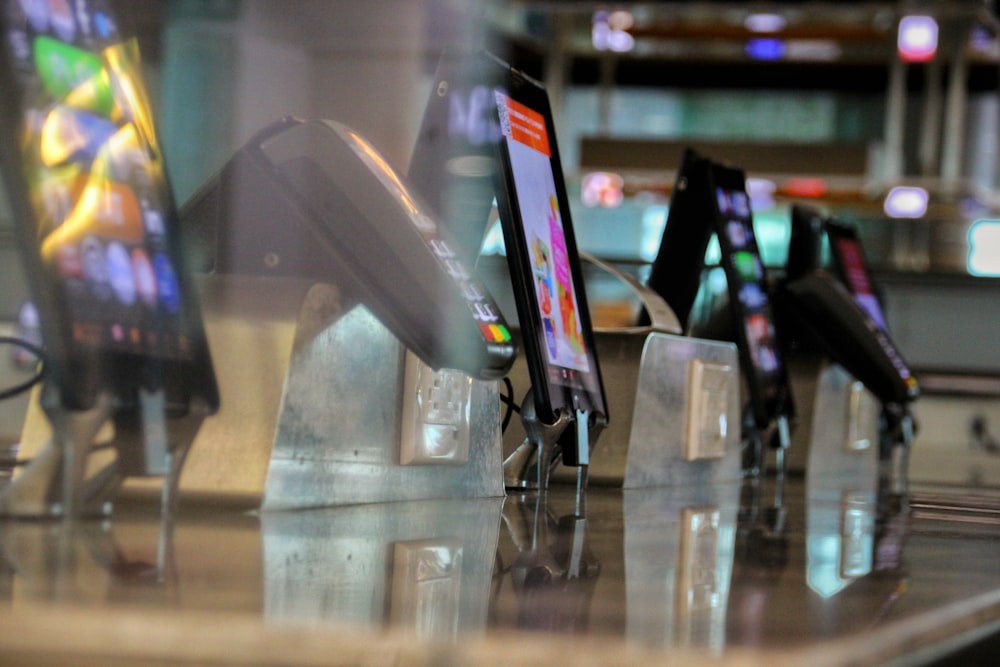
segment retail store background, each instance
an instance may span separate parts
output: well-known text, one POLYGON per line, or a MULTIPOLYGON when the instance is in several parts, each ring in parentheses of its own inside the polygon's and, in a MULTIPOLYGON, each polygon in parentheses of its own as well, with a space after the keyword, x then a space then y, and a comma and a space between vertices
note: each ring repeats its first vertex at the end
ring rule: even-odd
MULTIPOLYGON (((401 169, 407 165, 440 49, 491 46, 547 84, 556 106, 558 129, 581 248, 641 274, 661 231, 673 172, 685 142, 701 142, 719 158, 750 145, 749 177, 779 179, 794 175, 824 178, 855 193, 854 200, 817 202, 857 222, 883 290, 890 327, 913 367, 944 380, 927 388, 938 397, 920 403, 921 442, 933 442, 944 454, 969 449, 972 418, 1000 430, 1000 348, 995 343, 1000 311, 996 279, 968 276, 969 226, 976 218, 998 218, 1000 95, 995 2, 922 3, 922 10, 943 16, 938 64, 905 67, 901 109, 891 96, 893 77, 892 18, 902 5, 892 2, 652 2, 621 5, 635 15, 636 48, 628 54, 594 50, 593 39, 594 2, 464 2, 460 0, 369 0, 363 3, 321 0, 135 0, 116 2, 122 18, 138 31, 178 202, 182 202, 256 130, 282 115, 333 118, 357 128, 401 169), (746 55, 744 19, 761 8, 781 11, 801 37, 836 40, 840 54, 830 61, 811 56, 763 62, 746 55), (889 186, 884 176, 929 184, 935 204, 922 220, 889 220, 872 200, 889 186), (618 208, 585 207, 578 196, 583 172, 611 167, 625 175, 626 197, 618 208), (957 52, 962 54, 965 78, 960 97, 959 145, 947 144, 955 117, 949 85, 957 52), (816 170, 807 174, 794 159, 806 146, 816 170), (644 142, 622 162, 621 151, 635 140, 644 142), (963 41, 981 23, 979 43, 963 41)), ((0 321, 10 324, 27 295, 7 211, 0 210, 0 321)), ((788 234, 788 198, 757 205, 754 213, 766 263, 780 267, 788 234)), ((616 288, 597 280, 588 289, 599 323, 617 323, 630 308, 616 288)), ((23 404, 7 402, 0 414, 3 439, 16 438, 23 404)), ((1000 483, 1000 467, 986 457, 974 475, 964 467, 954 475, 1000 483)), ((4 375, 16 373, 3 358, 4 375)))

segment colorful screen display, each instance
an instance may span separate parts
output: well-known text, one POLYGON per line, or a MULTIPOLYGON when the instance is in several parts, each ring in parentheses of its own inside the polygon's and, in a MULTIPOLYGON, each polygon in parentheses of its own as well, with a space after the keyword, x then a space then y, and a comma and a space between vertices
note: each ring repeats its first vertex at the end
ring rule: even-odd
POLYGON ((879 301, 874 289, 860 245, 855 238, 837 234, 831 236, 831 245, 838 258, 838 264, 842 273, 842 278, 858 304, 884 332, 888 330, 879 301))
POLYGON ((525 238, 529 250, 536 303, 544 330, 544 351, 548 363, 550 383, 572 386, 581 384, 580 375, 591 372, 591 363, 585 343, 577 290, 574 284, 554 176, 551 164, 551 151, 545 120, 543 115, 497 91, 496 96, 500 117, 501 130, 508 149, 525 238))
POLYGON ((762 380, 765 392, 772 394, 778 390, 778 381, 783 370, 775 333, 774 319, 765 286, 765 274, 754 233, 749 198, 745 192, 716 188, 716 197, 725 235, 724 246, 730 249, 724 261, 730 262, 730 282, 736 277, 736 284, 730 286, 738 296, 740 302, 744 328, 752 365, 762 380))
POLYGON ((36 236, 43 267, 58 291, 57 305, 67 313, 72 343, 85 348, 177 359, 190 358, 190 342, 181 327, 182 292, 168 234, 173 234, 174 211, 141 72, 136 41, 124 39, 107 4, 100 0, 6 0, 3 11, 4 43, 21 98, 21 159, 37 224, 36 236))

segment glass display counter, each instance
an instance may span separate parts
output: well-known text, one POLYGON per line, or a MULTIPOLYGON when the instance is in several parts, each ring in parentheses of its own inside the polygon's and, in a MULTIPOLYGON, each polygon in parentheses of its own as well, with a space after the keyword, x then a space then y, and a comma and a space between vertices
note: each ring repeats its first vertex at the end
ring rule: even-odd
POLYGON ((875 480, 852 477, 789 478, 781 488, 769 480, 738 486, 627 491, 595 488, 582 506, 569 488, 493 499, 391 503, 311 511, 250 514, 218 507, 184 506, 170 532, 163 535, 153 507, 123 507, 113 523, 0 523, 0 658, 3 664, 305 665, 368 664, 690 664, 711 661, 726 664, 921 664, 941 657, 1000 629, 1000 567, 994 542, 1000 535, 1000 493, 961 497, 921 486, 905 497, 887 494, 875 480))

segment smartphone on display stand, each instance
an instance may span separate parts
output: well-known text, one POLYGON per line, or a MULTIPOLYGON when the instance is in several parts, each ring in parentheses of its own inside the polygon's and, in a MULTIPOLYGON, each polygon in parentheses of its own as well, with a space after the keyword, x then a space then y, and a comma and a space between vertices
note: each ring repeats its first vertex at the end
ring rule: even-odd
POLYGON ((745 176, 741 169, 712 163, 709 175, 722 263, 727 279, 731 313, 736 323, 737 344, 749 392, 749 407, 757 432, 763 432, 775 426, 772 443, 780 454, 790 442, 789 421, 794 417, 794 408, 786 366, 779 343, 765 272, 754 229, 750 199, 746 191, 745 176))
POLYGON ((591 442, 608 421, 608 411, 593 333, 548 96, 543 85, 499 60, 493 61, 503 76, 503 84, 492 92, 501 135, 497 148, 500 163, 496 194, 535 405, 540 421, 551 425, 562 417, 572 418, 566 433, 559 441, 563 463, 586 470, 591 442))
POLYGON ((141 393, 162 391, 168 415, 181 415, 193 410, 211 413, 218 407, 219 398, 198 304, 179 246, 176 212, 151 109, 144 86, 137 44, 120 26, 108 3, 102 0, 49 3, 11 0, 3 3, 0 57, 0 166, 7 187, 45 346, 49 387, 58 389, 61 404, 68 410, 87 410, 99 394, 110 393, 117 408, 135 405, 141 393))

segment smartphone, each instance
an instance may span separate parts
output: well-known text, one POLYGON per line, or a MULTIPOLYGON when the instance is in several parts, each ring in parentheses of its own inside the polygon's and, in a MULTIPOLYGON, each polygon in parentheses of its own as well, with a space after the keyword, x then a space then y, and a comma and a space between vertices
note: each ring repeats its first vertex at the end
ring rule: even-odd
POLYGON ((764 270, 754 230, 749 196, 746 191, 745 176, 741 169, 713 163, 708 173, 715 223, 721 251, 722 263, 727 278, 730 307, 736 326, 737 344, 749 390, 751 410, 758 428, 765 428, 779 416, 791 417, 794 412, 787 370, 780 345, 764 270))
POLYGON ((120 406, 135 402, 139 390, 165 390, 168 415, 192 409, 215 411, 219 398, 199 307, 180 249, 175 206, 143 78, 137 43, 120 26, 107 1, 77 0, 70 2, 6 1, 0 11, 0 99, 0 164, 22 249, 33 301, 39 312, 49 374, 68 409, 88 409, 99 392, 111 392, 120 406))
POLYGON ((426 204, 367 139, 343 124, 327 120, 306 120, 288 117, 264 127, 186 203, 182 213, 186 226, 213 229, 217 244, 212 268, 219 273, 301 277, 334 283, 344 289, 348 299, 365 304, 400 341, 430 367, 455 369, 481 380, 497 379, 507 374, 517 353, 509 327, 489 291, 462 259, 446 227, 439 223, 426 204))
POLYGON ((789 281, 800 278, 823 266, 823 256, 825 237, 825 216, 816 208, 800 204, 792 204, 790 215, 790 235, 785 272, 785 279, 789 281))
POLYGON ((884 332, 889 332, 885 318, 856 229, 848 223, 834 218, 826 218, 824 226, 829 244, 835 272, 858 304, 884 332))
MULTIPOLYGON (((560 414, 586 412, 590 421, 607 422, 608 412, 573 228, 548 95, 542 84, 497 59, 504 83, 492 92, 502 139, 496 144, 500 168, 497 173, 496 196, 529 372, 539 417, 546 423, 554 423, 560 414)), ((564 447, 563 462, 576 466, 571 453, 564 447)))
MULTIPOLYGON (((657 255, 653 262, 647 284, 670 306, 684 331, 689 331, 692 310, 698 294, 705 265, 705 256, 711 237, 715 233, 714 214, 709 204, 715 198, 710 191, 711 162, 688 148, 684 153, 676 178, 666 223, 657 255)), ((648 318, 644 313, 638 324, 649 324, 648 318)))
POLYGON ((830 272, 820 269, 798 279, 783 284, 780 293, 783 311, 793 316, 796 331, 825 353, 832 360, 842 365, 884 403, 906 404, 918 398, 919 388, 916 380, 888 335, 852 297, 846 288, 830 272))
POLYGON ((437 66, 406 177, 442 223, 447 226, 456 245, 456 252, 470 266, 475 265, 487 228, 494 199, 496 145, 501 139, 493 92, 501 82, 500 71, 482 54, 457 54, 449 51, 442 55, 437 66))

